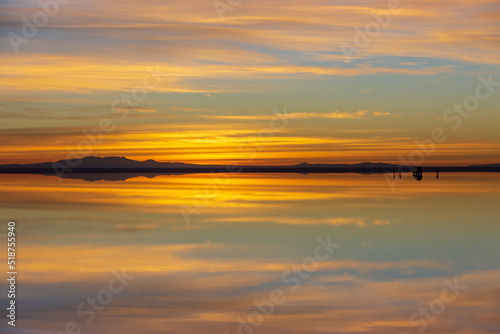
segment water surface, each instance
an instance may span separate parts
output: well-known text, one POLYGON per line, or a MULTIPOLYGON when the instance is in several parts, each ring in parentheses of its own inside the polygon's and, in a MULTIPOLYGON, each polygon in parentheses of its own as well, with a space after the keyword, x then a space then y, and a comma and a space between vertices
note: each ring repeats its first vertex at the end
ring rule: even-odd
POLYGON ((420 183, 410 177, 392 189, 383 175, 332 174, 312 175, 288 174, 236 174, 226 178, 205 174, 130 178, 125 181, 85 181, 35 175, 0 175, 1 217, 18 223, 18 324, 14 333, 64 333, 69 328, 82 333, 349 333, 496 333, 500 331, 500 278, 498 206, 500 195, 500 175, 493 173, 448 173, 437 179, 426 174, 420 183), (324 248, 318 253, 319 239, 339 244, 330 254, 324 248), (130 276, 119 290, 120 282, 114 279, 117 272, 130 276), (316 251, 324 260, 312 263, 316 251), (279 294, 279 302, 271 302, 279 294))

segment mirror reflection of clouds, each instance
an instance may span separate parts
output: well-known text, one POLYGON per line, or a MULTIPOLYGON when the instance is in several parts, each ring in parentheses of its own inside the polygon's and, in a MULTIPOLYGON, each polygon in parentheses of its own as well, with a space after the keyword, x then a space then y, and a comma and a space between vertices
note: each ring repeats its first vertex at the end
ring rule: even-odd
POLYGON ((273 289, 282 289, 287 300, 257 329, 263 333, 300 332, 352 332, 375 333, 418 329, 408 323, 409 315, 439 297, 445 281, 456 278, 468 288, 433 322, 429 322, 428 332, 487 333, 498 326, 498 255, 496 207, 500 178, 494 173, 443 173, 438 181, 427 174, 420 183, 410 178, 393 193, 382 175, 294 175, 235 175, 202 212, 186 225, 177 205, 189 203, 193 192, 211 179, 209 175, 162 176, 149 179, 138 177, 126 181, 94 182, 66 179, 60 184, 51 176, 3 176, 2 213, 17 218, 20 237, 19 270, 23 285, 18 298, 23 305, 23 328, 61 330, 67 321, 77 321, 85 332, 105 333, 111 330, 126 333, 161 330, 187 333, 237 331, 238 317, 245 317, 256 308, 252 302, 265 300, 273 289), (113 273, 122 269, 135 277, 88 326, 74 311, 79 303, 106 287, 113 273), (318 263, 318 269, 295 290, 282 281, 282 274, 295 268, 316 249, 316 238, 329 236, 341 245, 327 261, 318 263))

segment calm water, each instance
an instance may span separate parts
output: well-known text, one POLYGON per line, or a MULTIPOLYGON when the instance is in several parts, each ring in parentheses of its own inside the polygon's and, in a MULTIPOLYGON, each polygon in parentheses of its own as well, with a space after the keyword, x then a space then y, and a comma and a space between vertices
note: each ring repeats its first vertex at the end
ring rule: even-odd
POLYGON ((18 223, 18 324, 14 332, 2 321, 2 332, 27 333, 166 333, 500 333, 500 264, 499 221, 500 175, 492 173, 441 174, 439 180, 427 175, 421 183, 409 178, 392 191, 382 175, 260 175, 234 175, 228 180, 216 180, 210 175, 184 175, 134 178, 123 181, 84 181, 32 175, 0 175, 1 215, 5 233, 9 218, 18 223), (185 220, 180 209, 193 213, 185 220), (335 246, 326 246, 328 237, 335 246))

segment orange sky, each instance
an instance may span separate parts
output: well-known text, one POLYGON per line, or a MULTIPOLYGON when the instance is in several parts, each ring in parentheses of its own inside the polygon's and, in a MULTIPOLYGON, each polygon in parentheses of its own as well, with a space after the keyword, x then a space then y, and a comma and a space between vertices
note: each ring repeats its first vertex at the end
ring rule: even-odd
MULTIPOLYGON (((245 1, 220 15, 210 1, 75 1, 59 6, 58 13, 39 26, 34 36, 25 34, 23 19, 31 20, 44 11, 36 1, 21 0, 2 2, 0 68, 0 136, 3 144, 0 163, 25 163, 60 160, 72 155, 126 156, 132 159, 208 163, 287 164, 304 162, 345 162, 380 161, 397 163, 423 149, 417 144, 432 137, 433 129, 441 128, 447 137, 445 142, 437 143, 433 152, 425 155, 424 164, 461 165, 499 162, 500 150, 497 127, 500 117, 496 110, 500 97, 498 87, 471 112, 458 113, 454 107, 471 101, 481 83, 478 77, 500 81, 499 61, 500 41, 498 26, 500 2, 491 0, 401 1, 397 9, 390 8, 389 1, 274 1, 271 7, 267 1, 245 1), (346 46, 357 48, 348 58, 343 51, 346 46), (112 124, 112 130, 102 132, 101 122, 112 124), (277 121, 274 110, 288 114, 277 121)), ((486 86, 480 92, 490 92, 486 86)))

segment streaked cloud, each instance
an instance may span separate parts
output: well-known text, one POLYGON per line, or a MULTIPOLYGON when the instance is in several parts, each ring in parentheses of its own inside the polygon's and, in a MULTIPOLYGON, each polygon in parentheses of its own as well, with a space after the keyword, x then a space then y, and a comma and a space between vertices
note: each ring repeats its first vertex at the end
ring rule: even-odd
MULTIPOLYGON (((375 111, 377 112, 371 112, 367 110, 359 110, 355 112, 344 112, 336 111, 329 113, 309 113, 305 112, 299 113, 288 113, 288 118, 293 119, 305 119, 324 118, 347 119, 366 119, 370 117, 376 117, 391 116, 391 114, 387 112, 375 111)), ((200 117, 206 118, 217 119, 240 120, 268 120, 273 119, 274 115, 203 115, 200 117)))

